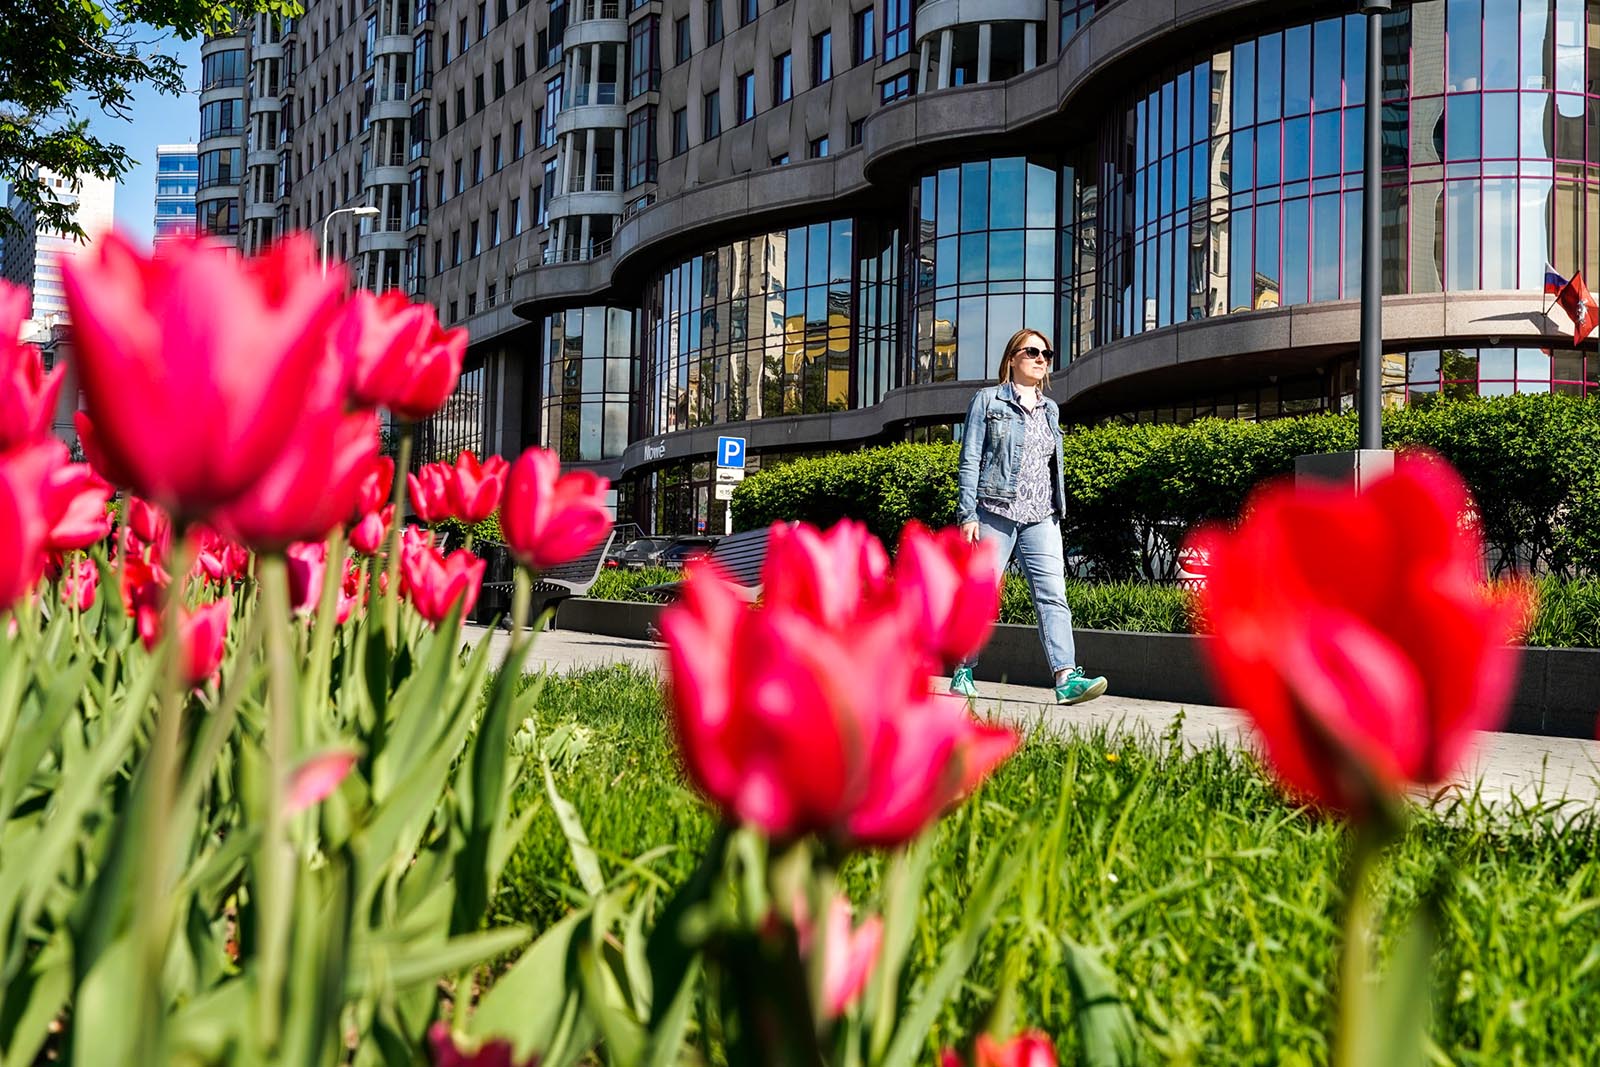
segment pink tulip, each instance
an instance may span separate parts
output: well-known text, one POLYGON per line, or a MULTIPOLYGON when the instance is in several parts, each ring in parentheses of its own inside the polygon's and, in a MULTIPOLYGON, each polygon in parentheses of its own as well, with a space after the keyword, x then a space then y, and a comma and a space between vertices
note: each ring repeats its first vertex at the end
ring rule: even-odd
MULTIPOLYGON (((884 928, 881 916, 871 915, 857 927, 853 923, 853 913, 849 899, 841 894, 830 902, 825 932, 822 997, 826 1016, 831 1019, 839 1017, 860 997, 877 963, 884 928)), ((814 947, 814 932, 805 896, 799 893, 794 901, 794 920, 801 957, 809 957, 814 947)))
POLYGON ((38 347, 18 341, 22 324, 26 319, 30 295, 27 289, 0 281, 0 452, 48 438, 51 432, 58 397, 66 369, 59 364, 46 375, 38 347))
POLYGON ((509 468, 500 515, 502 532, 511 555, 523 566, 537 572, 577 559, 605 539, 614 522, 605 500, 610 482, 588 471, 578 471, 560 475, 560 461, 554 452, 533 447, 522 454, 509 468))
POLYGON ((292 611, 298 614, 314 612, 317 608, 324 584, 328 548, 325 541, 291 544, 284 553, 289 589, 289 598, 292 611))
POLYGON ((0 453, 0 611, 4 611, 28 593, 42 573, 51 521, 48 481, 56 453, 47 443, 0 453))
MULTIPOLYGON (((771 600, 750 610, 711 565, 692 566, 681 599, 662 614, 661 628, 668 645, 671 696, 678 742, 689 776, 726 814, 780 838, 815 832, 845 844, 890 846, 908 841, 966 794, 1011 754, 1020 740, 1014 731, 974 720, 962 699, 929 693, 927 656, 895 605, 857 615, 834 627, 820 622, 810 610, 771 600)), ((860 601, 859 592, 843 588, 836 602, 860 601)))
POLYGON ((203 575, 212 582, 222 582, 226 580, 241 580, 249 574, 250 553, 243 546, 207 527, 199 527, 196 532, 197 546, 196 564, 192 574, 203 575))
POLYGON ((51 526, 46 545, 53 551, 69 551, 86 548, 103 540, 112 532, 113 520, 106 506, 113 491, 87 464, 66 463, 68 454, 65 445, 51 438, 46 446, 60 463, 49 474, 46 491, 51 526))
POLYGON ((776 524, 769 530, 767 553, 762 570, 764 600, 799 611, 826 628, 841 628, 862 612, 875 610, 888 594, 891 578, 889 561, 881 543, 860 523, 844 519, 824 533, 806 524, 776 524))
POLYGON ((379 510, 371 511, 362 516, 358 522, 351 527, 349 534, 350 544, 358 551, 369 556, 376 556, 381 550, 388 536, 389 529, 393 521, 394 505, 388 505, 379 510))
POLYGON ((442 463, 430 463, 422 467, 417 473, 407 473, 407 482, 412 510, 419 520, 431 526, 452 516, 449 499, 449 467, 442 463))
POLYGON ((309 757, 292 771, 287 786, 284 808, 285 813, 292 816, 309 809, 331 795, 353 768, 358 758, 355 752, 348 750, 336 750, 309 757))
POLYGON ((100 573, 98 567, 93 560, 86 558, 79 558, 63 576, 61 588, 61 595, 63 603, 73 606, 79 611, 88 611, 95 603, 100 573))
POLYGON ((378 449, 377 416, 371 412, 345 413, 340 406, 338 367, 326 363, 298 432, 284 446, 276 460, 248 490, 216 514, 217 527, 258 551, 281 551, 294 542, 320 541, 355 512, 355 505, 378 449))
POLYGON ((975 656, 988 638, 999 610, 1000 568, 993 546, 985 541, 971 542, 954 526, 933 534, 914 520, 902 530, 895 561, 895 584, 902 590, 901 605, 910 615, 913 631, 921 635, 941 666, 963 662, 975 656))
POLYGON ((496 455, 480 462, 473 452, 465 451, 458 457, 454 466, 446 468, 445 484, 450 512, 462 523, 470 525, 487 519, 499 507, 509 466, 504 458, 496 455))
POLYGON ((171 578, 158 562, 148 560, 138 553, 127 553, 121 565, 122 595, 127 614, 135 620, 136 631, 147 648, 153 648, 160 635, 164 591, 171 578))
MULTIPOLYGON (((191 687, 202 685, 215 674, 223 657, 227 627, 231 611, 231 602, 225 599, 181 612, 179 636, 186 684, 191 687)), ((146 591, 136 615, 139 636, 147 649, 154 650, 162 634, 162 621, 159 604, 149 605, 150 593, 146 591)))
POLYGON ((113 231, 82 254, 63 260, 63 279, 74 332, 74 359, 104 474, 126 477, 133 490, 189 521, 242 497, 275 463, 298 433, 340 304, 342 279, 318 271, 308 238, 288 234, 251 261, 204 240, 174 239, 153 259, 113 231))
POLYGON ((448 1023, 440 1021, 433 1024, 429 1031, 429 1043, 434 1067, 537 1067, 540 1058, 536 1055, 521 1061, 513 1061, 513 1047, 509 1041, 499 1038, 480 1042, 473 1051, 467 1051, 457 1046, 455 1036, 451 1031, 448 1023))
POLYGON ((456 386, 466 350, 467 332, 463 329, 442 330, 432 306, 409 302, 399 290, 390 290, 381 295, 358 289, 345 304, 336 337, 349 369, 352 396, 357 404, 368 408, 387 407, 396 417, 415 422, 437 413, 456 386))
POLYGON ((379 455, 373 457, 368 463, 361 479, 355 507, 355 514, 359 517, 377 510, 390 502, 394 476, 395 464, 391 457, 379 455))
POLYGON ((403 592, 422 616, 435 625, 444 620, 459 602, 463 619, 471 612, 476 602, 486 566, 485 562, 466 550, 458 550, 446 556, 430 544, 413 542, 410 548, 402 552, 400 568, 403 592))
POLYGON ((978 1036, 974 1049, 975 1055, 974 1067, 1056 1067, 1057 1061, 1053 1045, 1048 1036, 1039 1031, 1026 1031, 1004 1041, 998 1040, 985 1033, 978 1036))
POLYGON ((128 497, 125 506, 126 524, 136 538, 145 545, 158 547, 162 556, 171 539, 171 523, 165 512, 157 506, 138 497, 128 497))
POLYGON ((130 476, 118 466, 114 458, 107 455, 101 446, 92 421, 84 410, 78 410, 73 416, 75 428, 86 459, 92 468, 105 480, 115 486, 128 486, 132 480, 130 476))

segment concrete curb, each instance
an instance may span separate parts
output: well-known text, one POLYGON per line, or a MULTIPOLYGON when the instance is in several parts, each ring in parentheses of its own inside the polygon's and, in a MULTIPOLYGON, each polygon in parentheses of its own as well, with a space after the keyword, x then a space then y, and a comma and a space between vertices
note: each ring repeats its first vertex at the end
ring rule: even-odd
MULTIPOLYGON (((1223 704, 1205 662, 1203 645, 1213 638, 1192 635, 1090 630, 1076 630, 1075 635, 1080 661, 1088 671, 1108 677, 1110 694, 1149 700, 1217 706, 1223 704)), ((1600 649, 1529 648, 1522 651, 1511 712, 1503 730, 1510 733, 1593 739, 1600 705, 1600 649)), ((1035 627, 999 624, 974 669, 979 680, 1044 688, 1051 684, 1050 672, 1035 627)), ((663 604, 571 598, 560 603, 556 615, 556 628, 640 640, 653 640, 663 604)))

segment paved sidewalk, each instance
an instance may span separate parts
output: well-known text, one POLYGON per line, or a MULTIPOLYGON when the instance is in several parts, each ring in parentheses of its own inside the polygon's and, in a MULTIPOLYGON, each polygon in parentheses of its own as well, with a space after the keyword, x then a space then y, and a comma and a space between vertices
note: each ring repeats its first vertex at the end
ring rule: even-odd
MULTIPOLYGON (((1110 695, 1074 708, 1058 708, 1046 689, 980 682, 979 710, 1033 728, 1061 731, 1100 725, 1158 735, 1168 730, 1177 714, 1183 713, 1181 733, 1186 742, 1198 746, 1216 743, 1241 746, 1250 740, 1244 716, 1231 709, 1199 705, 1182 705, 1110 695)), ((1589 805, 1600 799, 1600 741, 1492 733, 1482 736, 1475 755, 1462 778, 1463 783, 1476 782, 1486 798, 1501 802, 1515 798, 1525 803, 1563 799, 1570 804, 1589 805)), ((665 659, 660 644, 572 631, 549 630, 539 634, 529 656, 528 669, 561 672, 626 662, 647 669, 664 669, 665 659)), ((494 660, 502 658, 508 637, 503 630, 492 636, 494 660)), ((468 639, 474 642, 485 632, 483 627, 468 626, 468 639)))

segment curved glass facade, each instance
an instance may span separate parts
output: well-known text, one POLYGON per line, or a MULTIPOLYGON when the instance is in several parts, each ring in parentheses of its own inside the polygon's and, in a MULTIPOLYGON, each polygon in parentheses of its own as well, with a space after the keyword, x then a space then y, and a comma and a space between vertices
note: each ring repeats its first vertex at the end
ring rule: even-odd
POLYGON ((231 49, 202 56, 201 92, 218 88, 243 86, 246 78, 246 57, 244 49, 231 49))
POLYGON ((198 188, 204 189, 216 186, 238 185, 243 175, 242 162, 242 150, 236 147, 200 153, 198 157, 198 188))
MULTIPOLYGON (((1189 319, 1358 295, 1365 66, 1365 22, 1353 15, 1306 23, 1238 42, 1168 76, 1126 102, 1106 125, 1101 140, 1100 342, 1189 319)), ((1383 116, 1383 287, 1386 294, 1540 287, 1546 258, 1566 271, 1600 268, 1600 12, 1578 0, 1423 0, 1386 17, 1383 116)))
POLYGON ((1054 335, 1057 298, 1058 174, 1056 166, 1015 156, 947 166, 923 177, 912 191, 911 215, 915 219, 913 257, 916 268, 908 296, 914 321, 915 357, 909 380, 915 383, 992 377, 999 352, 1012 333, 1027 324, 1054 335))
POLYGON ((1392 366, 1395 379, 1404 360, 1404 382, 1390 381, 1386 375, 1385 396, 1398 405, 1402 396, 1407 404, 1426 403, 1440 398, 1455 399, 1523 393, 1562 393, 1593 396, 1600 393, 1600 356, 1572 349, 1527 347, 1480 347, 1417 350, 1385 357, 1387 370, 1392 366))
POLYGON ((544 317, 541 338, 544 392, 543 401, 544 446, 556 451, 564 462, 594 461, 619 457, 630 440, 631 400, 635 386, 632 353, 633 313, 603 306, 564 310, 544 317))
POLYGON ((646 291, 644 312, 645 432, 660 433, 743 419, 842 410, 849 406, 853 315, 854 219, 839 219, 745 238, 686 260, 652 281, 646 291))

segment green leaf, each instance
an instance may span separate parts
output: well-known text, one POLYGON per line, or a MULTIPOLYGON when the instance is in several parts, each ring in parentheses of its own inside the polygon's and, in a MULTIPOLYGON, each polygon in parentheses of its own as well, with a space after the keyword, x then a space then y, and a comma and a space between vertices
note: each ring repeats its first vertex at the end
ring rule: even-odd
POLYGON ((578 1006, 576 992, 567 983, 568 961, 574 949, 574 939, 593 912, 588 907, 573 912, 555 924, 525 950, 519 960, 496 981, 482 999, 468 1027, 468 1032, 480 1038, 502 1037, 514 1044, 514 1059, 521 1060, 556 1048, 564 1031, 570 1045, 582 1044, 571 1037, 578 1028, 572 1017, 578 1006))
POLYGON ((369 945, 369 956, 363 965, 352 969, 346 990, 348 997, 359 998, 384 989, 403 989, 420 984, 433 982, 517 949, 528 941, 529 931, 522 927, 509 927, 454 937, 442 943, 414 945, 403 941, 396 945, 369 945))
POLYGON ((592 898, 603 892, 605 883, 596 854, 589 841, 576 810, 557 790, 550 768, 548 758, 541 753, 541 764, 547 795, 567 842, 581 885, 592 898))
POLYGON ((993 844, 967 901, 964 921, 947 942, 938 967, 921 987, 909 1010, 902 1014, 887 1053, 879 1062, 879 1067, 911 1067, 925 1051, 924 1047, 939 1012, 970 966, 1001 902, 1022 872, 1023 865, 1012 861, 1015 834, 1008 832, 993 844))
POLYGON ((1063 937, 1064 961, 1073 1000, 1073 1013, 1084 1051, 1084 1063, 1089 1067, 1128 1067, 1137 1062, 1136 1030, 1131 1012, 1117 990, 1114 976, 1096 952, 1063 937))

